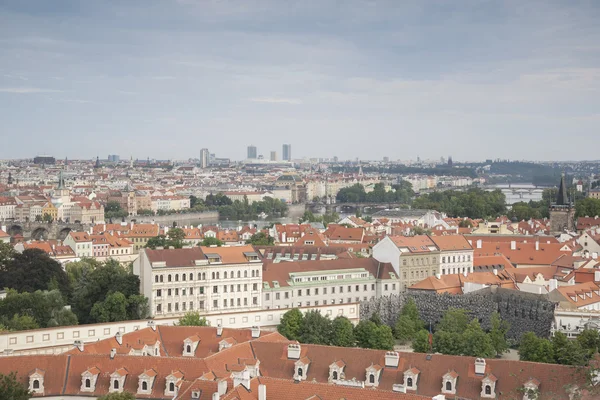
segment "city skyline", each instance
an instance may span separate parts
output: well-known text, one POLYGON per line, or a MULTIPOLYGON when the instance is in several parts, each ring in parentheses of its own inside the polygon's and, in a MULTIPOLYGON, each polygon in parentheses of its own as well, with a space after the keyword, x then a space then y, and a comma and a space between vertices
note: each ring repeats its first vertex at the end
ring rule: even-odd
POLYGON ((600 99, 600 30, 596 23, 600 8, 595 2, 517 1, 442 3, 435 1, 349 1, 342 7, 332 2, 305 2, 295 5, 273 1, 236 1, 158 0, 102 3, 64 0, 45 3, 11 0, 0 4, 0 117, 4 123, 0 159, 25 158, 48 153, 58 157, 95 158, 97 154, 131 155, 135 158, 182 159, 198 157, 199 149, 206 147, 219 156, 241 161, 245 155, 244 143, 254 143, 266 158, 271 150, 281 150, 281 143, 294 143, 294 157, 379 160, 386 156, 392 159, 435 159, 451 152, 456 160, 483 159, 581 160, 598 158, 594 146, 564 146, 568 143, 594 141, 600 116, 596 110, 600 99))

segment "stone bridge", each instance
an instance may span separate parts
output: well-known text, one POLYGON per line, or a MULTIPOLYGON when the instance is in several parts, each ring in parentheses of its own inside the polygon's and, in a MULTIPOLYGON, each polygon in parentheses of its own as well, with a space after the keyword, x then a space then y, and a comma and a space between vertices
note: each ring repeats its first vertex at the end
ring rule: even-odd
POLYGON ((1 225, 7 227, 5 231, 13 237, 18 234, 21 234, 26 240, 30 239, 37 240, 44 240, 51 239, 64 240, 70 231, 81 231, 89 229, 89 226, 81 223, 65 223, 55 222, 51 223, 37 222, 2 222, 1 225))
POLYGON ((311 202, 306 204, 306 209, 316 213, 324 212, 329 213, 335 212, 340 213, 352 213, 358 210, 362 213, 373 210, 378 210, 400 208, 406 208, 407 204, 397 203, 386 203, 388 202, 380 203, 336 203, 328 204, 320 202, 311 202))

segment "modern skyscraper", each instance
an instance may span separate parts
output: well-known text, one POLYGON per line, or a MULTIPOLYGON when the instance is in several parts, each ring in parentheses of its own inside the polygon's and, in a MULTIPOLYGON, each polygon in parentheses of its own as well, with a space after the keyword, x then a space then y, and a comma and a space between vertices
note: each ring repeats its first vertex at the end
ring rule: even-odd
POLYGON ((249 145, 247 149, 247 158, 250 159, 256 159, 257 157, 257 150, 256 146, 252 145, 249 145))
POLYGON ((282 151, 282 160, 287 161, 291 161, 291 144, 283 144, 282 151))
POLYGON ((271 151, 270 154, 270 161, 277 161, 277 152, 275 151, 271 151))
POLYGON ((200 152, 200 167, 203 168, 207 168, 209 164, 209 151, 207 148, 203 148, 200 152))

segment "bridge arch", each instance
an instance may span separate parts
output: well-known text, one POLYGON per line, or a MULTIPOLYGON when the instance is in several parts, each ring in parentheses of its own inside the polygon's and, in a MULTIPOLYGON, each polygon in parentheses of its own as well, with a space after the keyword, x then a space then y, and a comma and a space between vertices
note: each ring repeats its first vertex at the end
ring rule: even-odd
POLYGON ((65 227, 58 232, 57 239, 63 241, 65 240, 68 235, 72 230, 70 227, 65 227))
POLYGON ((18 234, 23 235, 23 227, 17 224, 13 224, 7 231, 8 234, 12 237, 13 237, 18 234))
POLYGON ((47 228, 45 227, 40 226, 33 230, 31 234, 31 238, 35 240, 47 240, 49 236, 49 232, 47 228))

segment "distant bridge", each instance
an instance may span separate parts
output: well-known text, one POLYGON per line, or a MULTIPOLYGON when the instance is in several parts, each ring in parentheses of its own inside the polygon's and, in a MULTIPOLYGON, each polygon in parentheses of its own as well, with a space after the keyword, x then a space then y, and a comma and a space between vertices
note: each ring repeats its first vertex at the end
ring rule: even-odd
POLYGON ((54 222, 50 223, 38 222, 31 222, 8 221, 4 222, 0 222, 1 225, 6 227, 6 231, 12 238, 18 234, 22 235, 25 239, 42 240, 53 239, 64 240, 70 231, 82 231, 88 229, 89 225, 78 223, 70 223, 54 222))
POLYGON ((355 203, 351 202, 347 203, 336 203, 328 204, 320 202, 311 202, 306 204, 306 209, 315 212, 321 212, 324 208, 327 213, 337 212, 338 213, 347 211, 348 212, 358 211, 364 212, 368 209, 376 209, 378 210, 400 208, 405 208, 408 206, 403 203, 390 203, 386 202, 380 203, 367 202, 363 203, 355 203))

